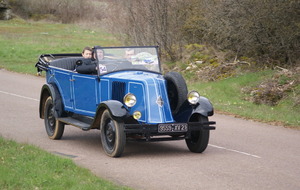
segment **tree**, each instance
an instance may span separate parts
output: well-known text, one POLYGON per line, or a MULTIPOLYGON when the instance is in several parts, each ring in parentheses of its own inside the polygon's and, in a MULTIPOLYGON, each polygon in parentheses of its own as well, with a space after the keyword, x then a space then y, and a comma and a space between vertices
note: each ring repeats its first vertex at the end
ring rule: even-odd
POLYGON ((108 16, 109 22, 114 24, 111 25, 112 31, 117 31, 126 41, 124 43, 134 45, 159 45, 163 51, 163 54, 167 56, 172 60, 180 58, 181 54, 179 53, 184 41, 181 30, 182 22, 186 19, 180 19, 185 16, 185 12, 181 9, 180 5, 185 3, 185 1, 173 0, 152 0, 148 1, 130 0, 124 1, 120 0, 116 0, 111 4, 112 8, 109 10, 112 10, 111 14, 108 16))
POLYGON ((210 0, 203 0, 202 2, 204 7, 207 27, 203 32, 203 40, 224 49, 230 49, 234 51, 239 55, 244 55, 268 58, 274 59, 286 63, 290 63, 295 62, 299 54, 300 46, 299 47, 300 35, 300 13, 299 15, 300 2, 291 0, 287 1, 280 1, 266 0, 262 1, 256 0, 228 0, 224 1, 220 0, 208 1, 210 0))

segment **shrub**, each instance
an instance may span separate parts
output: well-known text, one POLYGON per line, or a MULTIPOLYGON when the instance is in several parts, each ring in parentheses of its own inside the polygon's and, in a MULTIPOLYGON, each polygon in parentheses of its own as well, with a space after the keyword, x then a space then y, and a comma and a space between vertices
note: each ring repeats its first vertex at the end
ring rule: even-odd
POLYGON ((91 22, 95 19, 103 19, 103 9, 105 9, 104 4, 103 5, 94 6, 95 3, 94 0, 61 0, 42 1, 38 0, 24 0, 20 1, 16 0, 8 0, 8 1, 12 8, 14 13, 25 19, 42 20, 44 19, 54 21, 59 21, 63 23, 73 23, 82 20, 89 22, 91 22))
MULTIPOLYGON (((262 82, 262 83, 255 87, 249 88, 243 88, 242 91, 247 94, 250 95, 245 99, 252 102, 256 104, 265 104, 271 106, 275 106, 279 103, 281 99, 288 95, 288 93, 292 91, 295 87, 300 85, 300 74, 299 76, 300 67, 299 67, 292 71, 285 69, 280 68, 281 70, 274 74, 272 78, 262 82)), ((295 93, 293 97, 295 106, 299 105, 300 96, 299 93, 295 93)))

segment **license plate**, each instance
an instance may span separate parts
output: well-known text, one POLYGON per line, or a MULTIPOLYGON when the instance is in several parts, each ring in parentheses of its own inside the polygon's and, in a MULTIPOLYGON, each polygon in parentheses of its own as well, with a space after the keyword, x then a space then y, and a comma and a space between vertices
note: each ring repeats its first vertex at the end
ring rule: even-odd
POLYGON ((180 123, 178 124, 159 124, 158 127, 158 132, 161 133, 182 132, 187 132, 188 130, 188 125, 186 123, 180 124, 180 123))

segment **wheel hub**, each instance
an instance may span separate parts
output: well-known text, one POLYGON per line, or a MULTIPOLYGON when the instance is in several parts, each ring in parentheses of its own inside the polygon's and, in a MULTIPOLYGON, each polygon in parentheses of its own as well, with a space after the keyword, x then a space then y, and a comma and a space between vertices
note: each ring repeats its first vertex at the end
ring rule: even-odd
POLYGON ((107 142, 110 147, 113 147, 115 140, 115 127, 112 120, 111 122, 110 120, 106 126, 106 130, 105 135, 106 133, 106 138, 107 142))
POLYGON ((53 108, 50 108, 49 111, 48 118, 48 122, 51 129, 54 130, 55 124, 55 120, 53 108))

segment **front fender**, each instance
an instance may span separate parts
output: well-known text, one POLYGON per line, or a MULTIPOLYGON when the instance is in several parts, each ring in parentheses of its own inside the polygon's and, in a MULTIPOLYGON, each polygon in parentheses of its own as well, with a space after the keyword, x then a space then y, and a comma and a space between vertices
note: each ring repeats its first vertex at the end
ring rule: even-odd
POLYGON ((51 84, 44 84, 41 90, 40 98, 39 111, 39 115, 41 119, 44 119, 44 107, 46 99, 50 96, 52 97, 54 106, 55 108, 55 117, 59 117, 62 115, 63 111, 63 105, 61 97, 58 89, 55 85, 51 84))
POLYGON ((96 115, 101 117, 102 114, 105 109, 108 109, 112 117, 116 120, 121 121, 130 115, 129 114, 129 113, 122 103, 116 100, 107 100, 109 101, 105 101, 101 102, 97 109, 97 111, 96 115))
POLYGON ((202 96, 201 95, 198 106, 194 108, 193 113, 198 113, 204 116, 212 116, 214 114, 214 110, 212 105, 210 101, 206 98, 202 96))
POLYGON ((199 101, 197 105, 191 105, 187 100, 184 102, 180 108, 179 112, 177 114, 173 116, 176 122, 188 122, 191 116, 196 113, 208 117, 208 116, 212 116, 214 114, 214 110, 212 105, 210 101, 206 98, 202 96, 201 96, 199 101))

